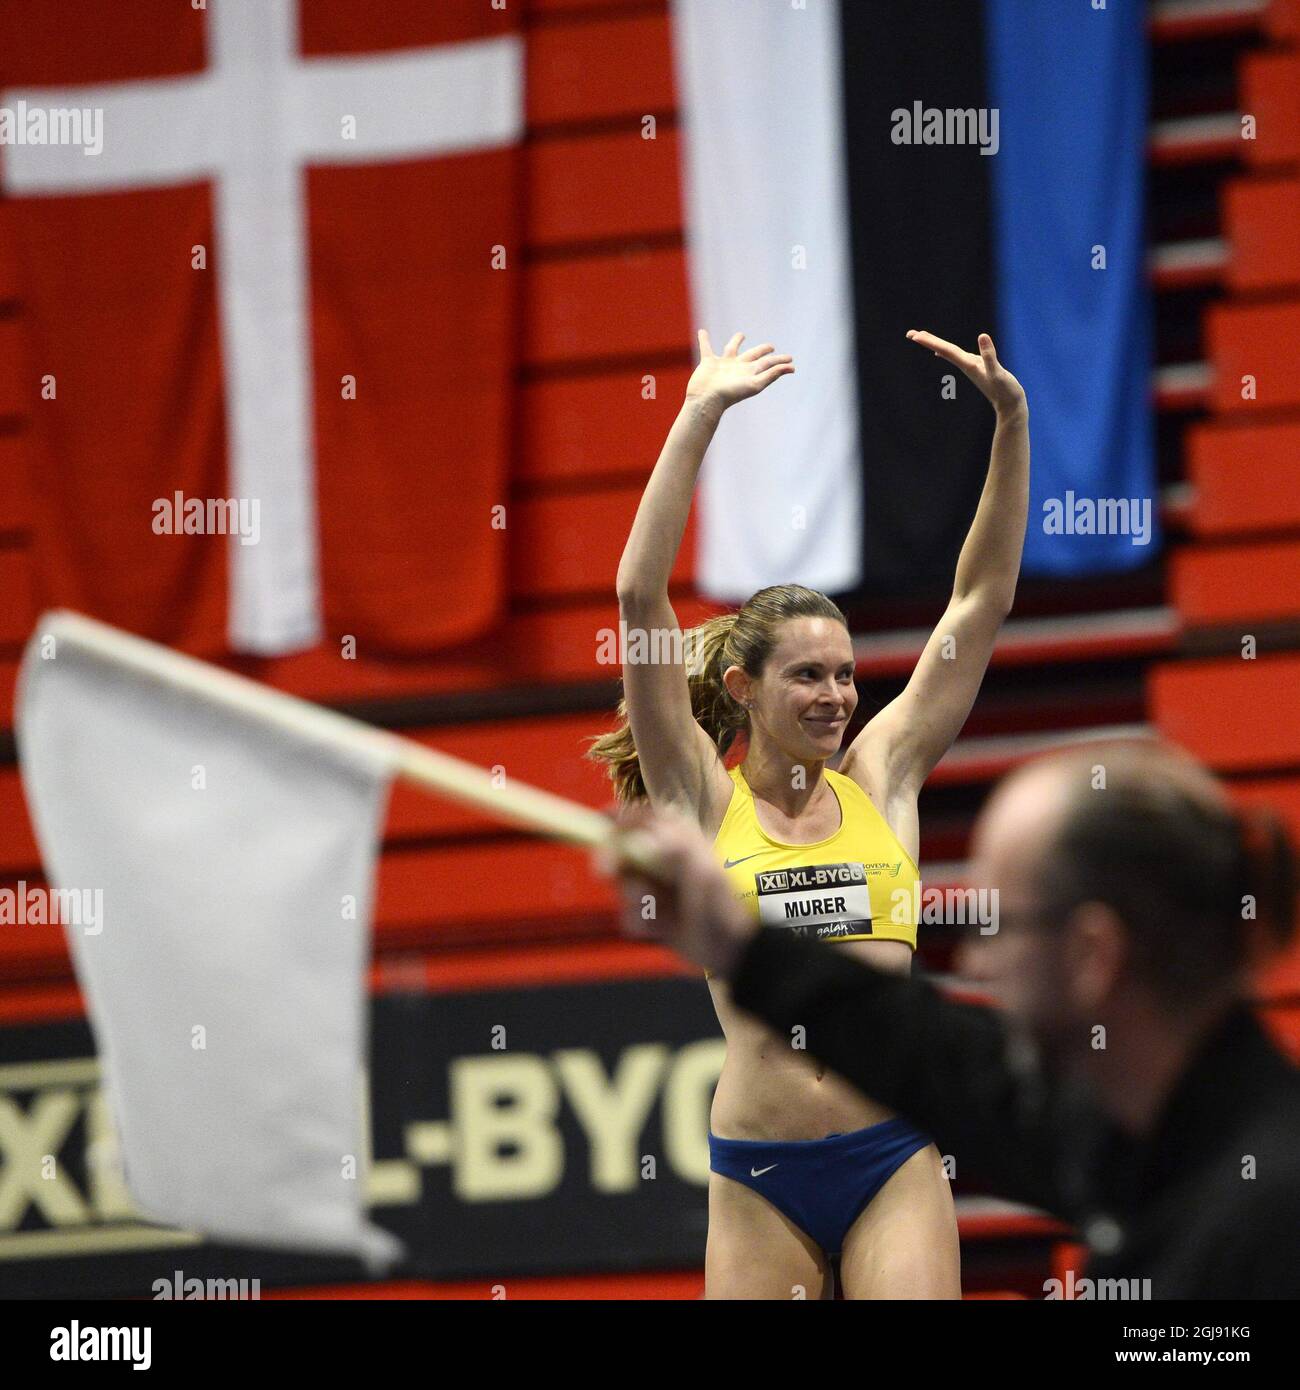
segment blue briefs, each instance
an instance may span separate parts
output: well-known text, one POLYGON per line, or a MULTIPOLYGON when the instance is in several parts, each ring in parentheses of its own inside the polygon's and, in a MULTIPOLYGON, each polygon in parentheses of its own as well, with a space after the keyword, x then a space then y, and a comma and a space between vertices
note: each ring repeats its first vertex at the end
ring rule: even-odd
POLYGON ((760 1141, 725 1139, 709 1134, 711 1170, 757 1191, 830 1255, 838 1254, 854 1221, 891 1176, 911 1156, 932 1142, 931 1138, 901 1118, 894 1118, 861 1130, 810 1141, 760 1141))

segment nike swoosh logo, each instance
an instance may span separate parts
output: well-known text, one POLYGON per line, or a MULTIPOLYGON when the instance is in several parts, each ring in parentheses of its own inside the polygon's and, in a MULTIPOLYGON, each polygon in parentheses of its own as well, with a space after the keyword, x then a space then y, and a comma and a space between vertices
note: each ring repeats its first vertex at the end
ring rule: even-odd
POLYGON ((746 861, 751 858, 757 857, 764 852, 760 851, 747 856, 742 857, 734 860, 726 859, 723 865, 724 869, 728 869, 746 861))
POLYGON ((768 1165, 770 1166, 760 1169, 751 1168, 750 1173, 751 1177, 758 1177, 773 1169, 779 1165, 768 1165))

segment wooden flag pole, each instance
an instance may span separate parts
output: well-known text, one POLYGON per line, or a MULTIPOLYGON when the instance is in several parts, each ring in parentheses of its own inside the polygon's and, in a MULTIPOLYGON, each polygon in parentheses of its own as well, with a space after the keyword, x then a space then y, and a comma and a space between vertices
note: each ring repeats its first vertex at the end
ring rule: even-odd
POLYGON ((55 610, 42 615, 30 640, 22 667, 44 659, 56 659, 62 643, 177 690, 218 703, 246 717, 277 726, 285 732, 361 760, 373 773, 394 775, 421 790, 472 806, 495 818, 548 838, 590 848, 610 846, 621 860, 654 878, 663 874, 649 845, 634 829, 621 828, 605 814, 536 787, 514 781, 496 782, 488 771, 476 765, 261 684, 69 610, 55 610))

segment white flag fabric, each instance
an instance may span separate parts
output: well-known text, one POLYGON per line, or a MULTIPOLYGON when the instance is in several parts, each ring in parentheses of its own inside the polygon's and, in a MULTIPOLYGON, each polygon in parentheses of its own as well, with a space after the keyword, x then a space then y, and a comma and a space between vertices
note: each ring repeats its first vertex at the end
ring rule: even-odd
POLYGON ((684 133, 683 160, 689 276, 695 326, 707 328, 716 352, 737 330, 747 334, 742 351, 768 341, 794 358, 797 374, 725 416, 701 473, 697 577, 704 594, 737 603, 768 584, 794 582, 834 593, 852 589, 861 581, 862 479, 847 181, 843 132, 838 3, 820 0, 806 7, 743 0, 673 0, 673 39, 684 133))
POLYGON ((391 772, 376 754, 352 753, 151 679, 62 634, 55 641, 39 627, 27 647, 20 677, 17 737, 24 788, 51 887, 102 891, 102 915, 93 928, 65 926, 120 1137, 127 1186, 145 1217, 234 1243, 356 1255, 378 1269, 400 1255, 400 1243, 365 1220, 364 1192, 369 1147, 362 1120, 366 1051, 366 977, 377 850, 391 772))

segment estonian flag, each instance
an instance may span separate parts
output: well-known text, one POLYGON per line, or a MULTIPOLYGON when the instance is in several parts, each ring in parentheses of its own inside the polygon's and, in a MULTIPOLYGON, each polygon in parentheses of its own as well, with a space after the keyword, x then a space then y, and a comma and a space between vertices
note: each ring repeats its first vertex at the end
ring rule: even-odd
POLYGON ((1027 388, 1033 459, 1024 574, 1070 576, 1122 570, 1146 563, 1157 543, 1143 211, 1147 102, 1145 6, 1136 0, 988 0, 964 5, 923 0, 674 0, 674 38, 686 139, 684 171, 694 319, 719 342, 738 330, 794 355, 798 376, 726 417, 701 476, 699 586, 709 596, 736 602, 769 582, 798 581, 830 592, 923 593, 946 589, 983 485, 994 422, 987 403, 965 379, 905 340, 908 328, 926 329, 974 351, 978 332, 991 331, 1001 360, 1027 388))

